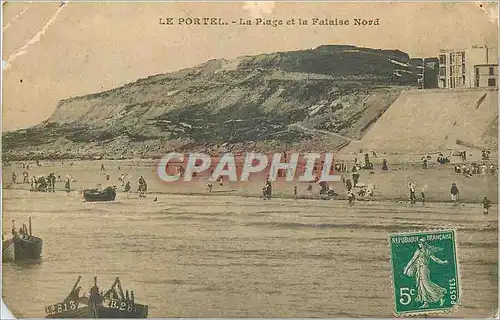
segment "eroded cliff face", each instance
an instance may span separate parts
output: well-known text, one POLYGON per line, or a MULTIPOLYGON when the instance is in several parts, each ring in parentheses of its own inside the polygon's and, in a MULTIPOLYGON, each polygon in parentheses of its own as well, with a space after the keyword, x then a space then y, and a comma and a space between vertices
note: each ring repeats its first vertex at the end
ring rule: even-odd
POLYGON ((410 65, 408 55, 401 52, 342 46, 323 46, 312 50, 294 51, 243 57, 234 60, 216 59, 192 68, 171 73, 152 76, 109 91, 62 100, 51 117, 38 126, 6 134, 3 141, 4 155, 10 158, 36 158, 103 157, 108 158, 151 157, 173 150, 195 150, 209 152, 289 149, 302 150, 337 150, 352 140, 360 139, 366 131, 398 97, 405 86, 416 85, 418 70, 410 65))

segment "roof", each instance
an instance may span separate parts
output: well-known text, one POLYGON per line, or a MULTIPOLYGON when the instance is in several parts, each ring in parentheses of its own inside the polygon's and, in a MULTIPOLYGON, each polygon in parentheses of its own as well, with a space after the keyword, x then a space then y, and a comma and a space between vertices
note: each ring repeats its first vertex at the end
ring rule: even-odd
POLYGON ((485 66, 491 67, 492 66, 498 66, 498 64, 477 64, 479 65, 474 65, 474 67, 485 66))

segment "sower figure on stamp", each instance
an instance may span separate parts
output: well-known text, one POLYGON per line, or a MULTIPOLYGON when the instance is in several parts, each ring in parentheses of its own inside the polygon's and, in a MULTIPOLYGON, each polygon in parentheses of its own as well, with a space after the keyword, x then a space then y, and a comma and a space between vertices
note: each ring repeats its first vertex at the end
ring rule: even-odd
POLYGON ((448 260, 442 260, 434 256, 434 254, 444 249, 431 246, 427 244, 425 238, 419 239, 418 247, 413 256, 404 269, 403 273, 408 276, 414 277, 417 290, 417 294, 416 301, 424 303, 419 308, 428 308, 430 303, 434 303, 439 302, 442 307, 444 303, 444 297, 446 293, 446 289, 431 281, 430 268, 430 259, 439 264, 447 264, 448 260))

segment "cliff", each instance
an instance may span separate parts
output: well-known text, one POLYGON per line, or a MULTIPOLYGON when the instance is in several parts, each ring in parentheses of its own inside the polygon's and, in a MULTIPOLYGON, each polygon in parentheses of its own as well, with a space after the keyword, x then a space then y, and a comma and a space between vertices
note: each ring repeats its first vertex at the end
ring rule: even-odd
POLYGON ((84 158, 101 157, 110 158, 153 157, 172 150, 195 150, 209 152, 290 149, 300 150, 339 149, 350 141, 360 139, 366 131, 398 97, 405 86, 417 86, 418 69, 411 65, 409 55, 397 50, 381 50, 348 46, 321 46, 316 49, 247 56, 232 60, 218 59, 190 68, 171 73, 156 75, 107 91, 61 100, 52 116, 40 125, 6 134, 3 139, 4 157, 9 159, 28 158, 84 158))

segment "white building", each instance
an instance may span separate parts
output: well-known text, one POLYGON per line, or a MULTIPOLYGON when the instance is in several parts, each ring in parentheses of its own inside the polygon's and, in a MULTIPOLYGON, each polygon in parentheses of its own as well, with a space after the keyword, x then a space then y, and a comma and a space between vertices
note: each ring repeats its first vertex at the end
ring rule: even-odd
POLYGON ((486 87, 498 87, 498 53, 496 48, 489 48, 485 46, 472 46, 474 47, 462 50, 440 50, 439 57, 439 75, 438 84, 439 88, 463 88, 486 87))

